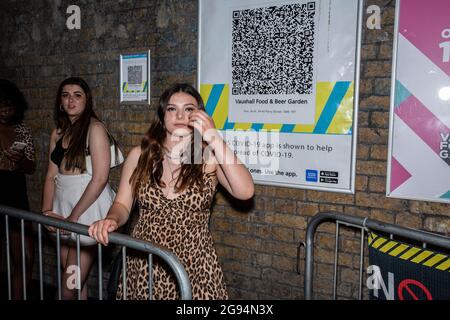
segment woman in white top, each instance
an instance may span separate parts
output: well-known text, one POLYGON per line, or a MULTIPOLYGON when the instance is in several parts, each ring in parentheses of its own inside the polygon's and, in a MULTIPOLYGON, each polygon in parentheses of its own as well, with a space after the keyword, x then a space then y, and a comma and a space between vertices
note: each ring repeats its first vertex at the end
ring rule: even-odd
MULTIPOLYGON (((111 205, 115 195, 108 183, 111 156, 110 151, 110 139, 104 126, 93 111, 92 95, 88 85, 82 78, 72 77, 63 81, 60 85, 57 93, 55 107, 55 115, 56 127, 51 134, 50 143, 48 168, 44 188, 42 207, 43 214, 87 225, 91 222, 102 218, 102 214, 106 213, 111 205), (86 155, 89 151, 92 161, 92 174, 86 173, 86 155)), ((60 262, 63 269, 62 278, 62 291, 63 299, 75 299, 78 287, 73 284, 77 269, 77 261, 75 235, 66 233, 64 238, 69 241, 62 241, 60 262)), ((88 237, 81 236, 80 240, 82 245, 80 254, 81 262, 80 268, 82 299, 88 299, 86 281, 95 258, 95 241, 88 237)), ((55 231, 52 227, 49 231, 55 231)))

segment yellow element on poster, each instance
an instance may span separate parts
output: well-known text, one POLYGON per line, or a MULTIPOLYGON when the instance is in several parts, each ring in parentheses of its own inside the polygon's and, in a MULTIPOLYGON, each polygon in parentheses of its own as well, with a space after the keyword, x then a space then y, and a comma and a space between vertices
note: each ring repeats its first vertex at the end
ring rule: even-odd
POLYGON ((294 126, 293 132, 300 133, 312 133, 319 118, 326 104, 336 82, 318 82, 316 88, 316 100, 315 119, 313 124, 298 124, 294 126))
MULTIPOLYGON (((352 82, 340 104, 327 130, 327 134, 347 134, 352 127, 353 123, 353 102, 354 86, 352 82)), ((336 82, 318 82, 316 89, 316 106, 314 123, 310 124, 297 124, 293 127, 291 132, 296 133, 313 133, 316 125, 334 89, 336 82)), ((229 84, 220 84, 223 88, 217 101, 216 105, 209 106, 213 111, 212 117, 218 129, 223 130, 228 119, 229 88, 229 84)), ((212 91, 215 85, 213 84, 201 84, 200 89, 200 93, 206 105, 208 102, 212 91)), ((233 130, 250 130, 255 123, 230 123, 233 130)), ((261 130, 272 131, 281 131, 283 124, 267 124, 262 124, 261 130)), ((231 127, 227 125, 228 129, 231 127)))
POLYGON ((251 123, 235 123, 234 128, 232 129, 242 131, 246 131, 251 129, 253 124, 251 123))
POLYGON ((337 82, 318 82, 316 88, 316 102, 315 119, 314 123, 317 123, 318 120, 323 111, 336 83, 337 82))
POLYGON ((264 124, 264 127, 263 125, 262 131, 281 131, 281 128, 284 126, 281 124, 264 124))
POLYGON ((345 134, 349 132, 353 125, 353 113, 354 97, 353 99, 354 91, 354 87, 352 82, 340 104, 339 108, 338 108, 334 117, 330 125, 327 130, 327 134, 345 134))

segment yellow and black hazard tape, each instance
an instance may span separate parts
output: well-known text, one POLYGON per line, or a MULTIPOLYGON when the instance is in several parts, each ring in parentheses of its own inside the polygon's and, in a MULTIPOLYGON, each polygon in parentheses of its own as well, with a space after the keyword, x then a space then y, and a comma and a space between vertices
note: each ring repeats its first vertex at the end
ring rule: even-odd
POLYGON ((393 257, 396 257, 403 260, 411 262, 442 271, 450 271, 450 256, 432 251, 427 249, 424 249, 397 241, 391 240, 380 236, 372 232, 369 232, 368 241, 369 246, 381 252, 388 254, 393 257))

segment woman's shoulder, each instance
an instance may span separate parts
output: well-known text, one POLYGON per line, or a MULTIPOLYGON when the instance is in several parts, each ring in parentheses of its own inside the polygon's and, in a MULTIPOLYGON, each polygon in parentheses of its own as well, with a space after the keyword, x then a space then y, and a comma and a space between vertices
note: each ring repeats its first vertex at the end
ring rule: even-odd
POLYGON ((96 119, 91 119, 88 130, 89 139, 91 139, 94 137, 105 139, 108 139, 109 135, 105 125, 104 123, 96 119))
POLYGON ((18 136, 20 140, 27 141, 27 140, 32 141, 32 131, 30 127, 24 123, 22 122, 18 123, 20 124, 15 125, 15 132, 16 136, 18 136))
POLYGON ((15 128, 16 132, 31 134, 31 128, 26 124, 27 123, 21 122, 17 124, 16 123, 15 128))
POLYGON ((94 118, 92 118, 89 125, 89 130, 93 130, 97 131, 100 130, 105 132, 107 131, 106 128, 105 124, 99 120, 94 118))
POLYGON ((125 167, 134 169, 135 168, 137 167, 141 154, 141 150, 140 146, 135 146, 137 147, 133 147, 128 154, 127 154, 125 163, 125 167))
POLYGON ((63 134, 61 129, 59 128, 54 128, 51 133, 51 139, 55 140, 55 141, 61 138, 63 134))
POLYGON ((142 152, 142 150, 140 146, 136 146, 134 147, 133 147, 130 151, 128 155, 128 157, 130 157, 138 159, 140 156, 142 152))

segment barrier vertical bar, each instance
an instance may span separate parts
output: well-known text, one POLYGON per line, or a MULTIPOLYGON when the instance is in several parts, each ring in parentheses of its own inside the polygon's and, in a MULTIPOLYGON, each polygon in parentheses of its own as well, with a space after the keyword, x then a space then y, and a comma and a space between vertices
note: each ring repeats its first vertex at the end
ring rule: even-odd
POLYGON ((103 300, 103 280, 102 261, 102 247, 100 243, 98 243, 98 274, 99 296, 99 300, 103 300))
POLYGON ((336 300, 337 284, 337 276, 338 278, 337 271, 338 260, 339 240, 339 222, 336 223, 335 243, 334 261, 334 265, 333 284, 333 300, 336 300))
POLYGON ((9 216, 5 214, 5 225, 6 245, 6 249, 7 269, 7 273, 8 293, 8 300, 12 300, 11 276, 11 265, 10 248, 10 244, 9 223, 9 216))
POLYGON ((61 270, 60 263, 61 257, 60 238, 60 229, 58 228, 56 229, 57 233, 56 237, 57 245, 57 249, 56 247, 57 255, 56 259, 57 275, 58 295, 58 299, 61 300, 62 300, 61 281, 61 270))
POLYGON ((148 257, 149 275, 149 296, 148 300, 152 300, 153 285, 152 276, 153 269, 152 264, 152 254, 149 254, 148 257))
POLYGON ((39 274, 40 284, 39 282, 40 294, 40 300, 44 300, 43 281, 43 266, 42 247, 42 226, 39 222, 38 227, 38 247, 39 263, 38 261, 39 274))
POLYGON ((126 268, 126 248, 124 245, 122 248, 122 271, 123 289, 123 300, 127 300, 127 287, 126 268))
POLYGON ((81 271, 80 244, 80 236, 78 233, 76 236, 76 241, 77 261, 77 267, 76 271, 77 277, 76 276, 77 286, 77 299, 80 300, 81 300, 81 289, 82 291, 81 284, 81 271))
POLYGON ((24 219, 21 219, 21 243, 22 263, 22 281, 23 287, 22 285, 23 295, 23 300, 27 300, 27 293, 26 274, 26 262, 25 243, 25 234, 24 219))
POLYGON ((365 229, 363 228, 361 228, 361 237, 360 256, 360 260, 359 279, 359 287, 358 296, 359 300, 362 300, 362 289, 363 275, 364 255, 364 251, 365 233, 365 229))

